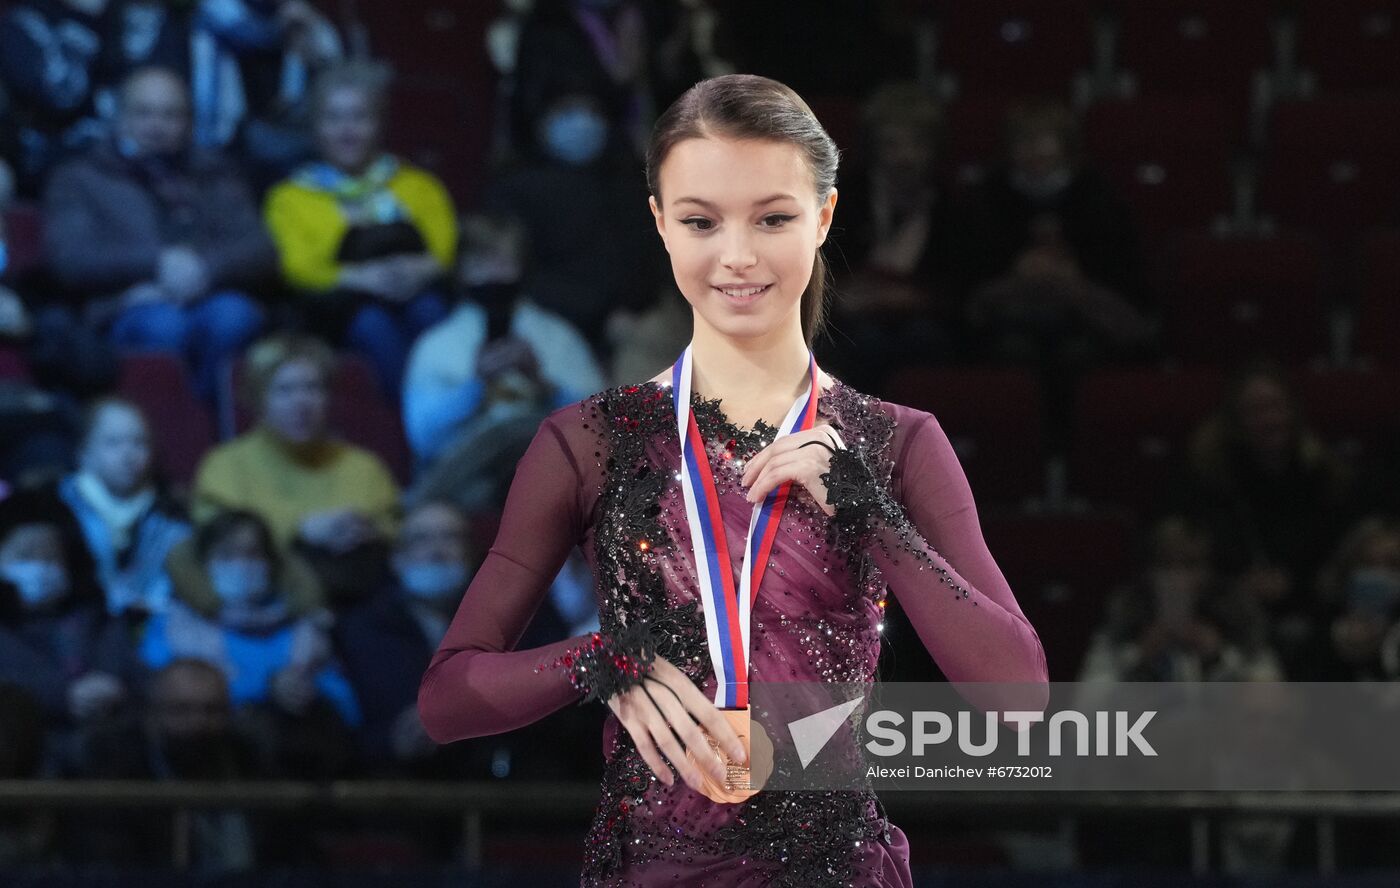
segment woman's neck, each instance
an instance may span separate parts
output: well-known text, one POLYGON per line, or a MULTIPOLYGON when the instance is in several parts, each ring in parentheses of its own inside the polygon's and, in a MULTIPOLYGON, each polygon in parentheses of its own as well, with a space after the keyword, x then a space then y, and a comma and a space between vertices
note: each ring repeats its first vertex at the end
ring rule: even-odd
POLYGON ((787 399, 789 403, 808 387, 809 350, 799 328, 777 331, 766 337, 739 340, 720 334, 703 324, 696 324, 692 349, 693 374, 692 389, 703 398, 720 398, 728 404, 751 404, 762 401, 787 399))

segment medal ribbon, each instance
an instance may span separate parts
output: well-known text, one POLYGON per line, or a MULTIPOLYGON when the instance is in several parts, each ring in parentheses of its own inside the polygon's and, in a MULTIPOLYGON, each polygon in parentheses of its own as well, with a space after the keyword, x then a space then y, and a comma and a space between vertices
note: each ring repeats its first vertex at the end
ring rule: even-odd
MULTIPOLYGON (((758 593, 792 482, 784 482, 753 509, 746 540, 739 584, 736 589, 718 493, 704 443, 690 405, 692 374, 692 346, 688 345, 672 367, 672 389, 681 449, 681 481, 706 624, 708 646, 718 682, 714 702, 719 708, 748 708, 748 656, 750 637, 750 612, 758 593)), ((809 390, 797 398, 779 428, 777 437, 812 428, 815 424, 819 370, 809 350, 809 390)))

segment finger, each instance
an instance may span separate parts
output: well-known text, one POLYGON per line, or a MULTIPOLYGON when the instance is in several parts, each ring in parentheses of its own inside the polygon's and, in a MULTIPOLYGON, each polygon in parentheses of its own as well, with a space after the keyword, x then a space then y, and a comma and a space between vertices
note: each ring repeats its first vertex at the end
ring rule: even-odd
POLYGON ((675 778, 654 744, 647 728, 639 720, 624 723, 639 753, 648 766, 662 783, 668 786, 673 786, 675 778))
MULTIPOLYGON (((678 696, 688 713, 696 719, 709 735, 727 750, 731 759, 739 763, 746 758, 746 752, 737 735, 710 698, 700 691, 698 687, 687 679, 679 685, 678 696)), ((684 674, 679 673, 684 679, 684 674)))
POLYGON ((732 726, 712 703, 706 699, 707 707, 693 714, 699 717, 705 730, 722 748, 726 749, 731 760, 738 763, 747 764, 747 751, 732 726))
POLYGON ((662 753, 681 776, 688 786, 698 791, 703 784, 703 776, 696 762, 688 758, 682 745, 669 723, 663 717, 657 716, 647 721, 652 735, 662 753))
POLYGON ((723 782, 725 776, 725 767, 720 758, 712 753, 709 743, 695 720, 680 702, 678 698, 659 693, 658 700, 673 731, 695 762, 707 769, 715 780, 723 782))
POLYGON ((802 479, 808 475, 804 468, 811 457, 797 451, 793 451, 788 454, 775 458, 754 481, 747 496, 751 502, 760 502, 772 491, 787 481, 795 481, 807 485, 802 479))

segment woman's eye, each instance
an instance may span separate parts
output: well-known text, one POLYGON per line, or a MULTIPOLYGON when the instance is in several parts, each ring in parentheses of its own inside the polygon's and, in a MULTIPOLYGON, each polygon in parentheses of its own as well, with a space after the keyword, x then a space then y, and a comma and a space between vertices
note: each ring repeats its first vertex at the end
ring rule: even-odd
POLYGON ((793 215, 773 214, 763 218, 764 227, 776 228, 781 226, 795 218, 793 215))
POLYGON ((712 225, 711 221, 702 217, 692 217, 681 221, 683 225, 691 226, 694 230, 701 231, 708 230, 712 225))

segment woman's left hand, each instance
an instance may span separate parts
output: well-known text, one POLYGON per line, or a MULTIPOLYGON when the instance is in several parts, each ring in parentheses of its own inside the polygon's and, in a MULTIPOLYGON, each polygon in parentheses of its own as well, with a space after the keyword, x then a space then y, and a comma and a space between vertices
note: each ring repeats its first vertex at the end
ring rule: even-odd
POLYGON ((834 515, 835 509, 828 501, 828 491, 820 476, 829 471, 832 451, 846 448, 837 430, 828 424, 821 423, 808 430, 782 436, 757 454, 744 469, 741 482, 748 490, 745 498, 754 503, 762 502, 769 492, 790 480, 805 489, 826 515, 834 515))

